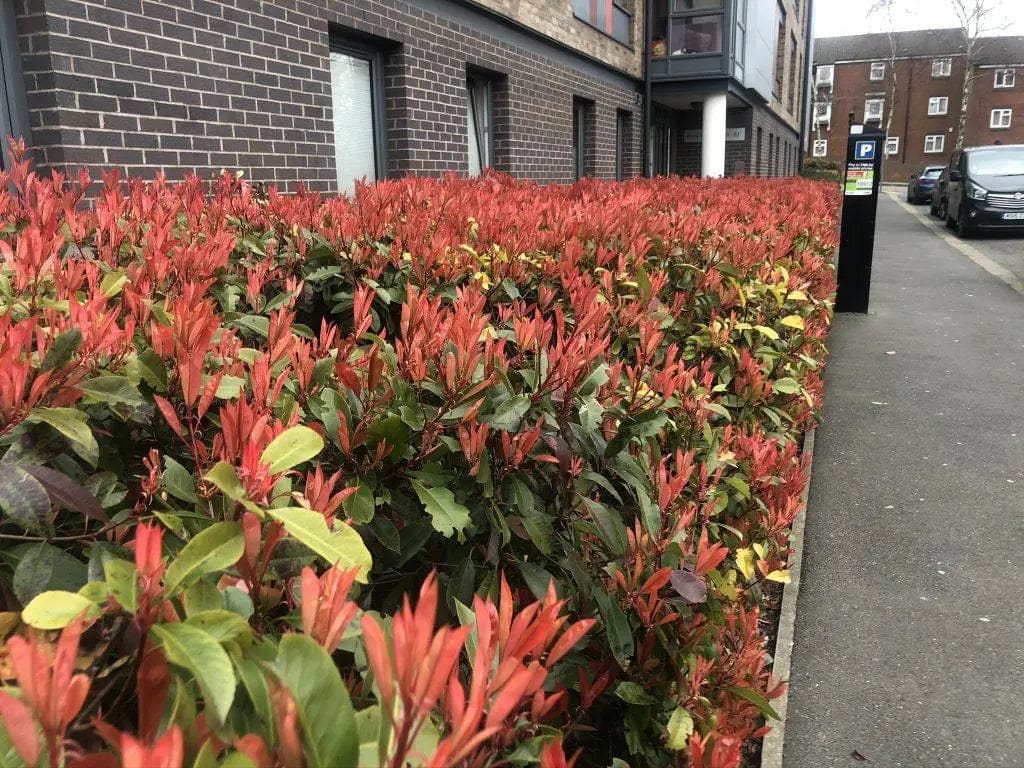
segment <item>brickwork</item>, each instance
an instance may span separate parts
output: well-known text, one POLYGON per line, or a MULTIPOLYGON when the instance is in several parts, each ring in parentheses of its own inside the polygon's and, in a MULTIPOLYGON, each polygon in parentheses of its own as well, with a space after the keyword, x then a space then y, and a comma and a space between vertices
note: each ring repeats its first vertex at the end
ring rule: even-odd
POLYGON ((480 5, 497 12, 531 29, 570 46, 576 50, 610 64, 637 78, 643 77, 643 53, 644 47, 643 12, 636 12, 636 8, 642 8, 641 0, 626 0, 620 4, 632 14, 628 45, 624 45, 587 23, 575 17, 573 13, 571 0, 477 0, 480 5))
MULTIPOLYGON (((946 165, 955 146, 962 98, 966 57, 951 45, 947 54, 938 47, 924 55, 882 56, 873 60, 887 65, 883 81, 869 80, 871 59, 838 61, 834 65, 832 87, 814 87, 815 99, 831 104, 831 122, 812 125, 807 145, 813 149, 815 139, 827 140, 827 159, 842 165, 845 161, 848 115, 852 111, 858 121, 863 121, 866 97, 876 95, 885 99, 885 111, 879 125, 888 129, 889 137, 898 139, 897 152, 886 155, 882 171, 886 181, 903 182, 926 165, 946 165), (933 74, 933 61, 950 58, 950 75, 933 74), (927 136, 944 136, 942 151, 926 151, 927 136), (942 114, 929 114, 929 100, 946 98, 944 113, 938 103, 931 109, 942 114)), ((1001 143, 1024 143, 1024 62, 974 66, 964 145, 968 146, 1001 143), (990 128, 992 109, 1013 109, 1012 120, 1009 128, 990 128), (1015 69, 1014 86, 1007 88, 995 88, 995 69, 1015 69)))
POLYGON ((615 176, 616 110, 629 110, 633 123, 625 175, 641 173, 639 83, 588 61, 575 61, 555 46, 511 30, 483 12, 439 0, 422 6, 407 0, 327 0, 323 2, 235 0, 17 0, 18 26, 34 147, 42 165, 62 170, 115 165, 128 174, 150 177, 163 169, 173 178, 194 171, 206 176, 223 168, 241 169, 252 179, 279 183, 289 191, 301 183, 328 192, 336 187, 329 65, 331 39, 370 35, 383 51, 388 175, 468 170, 465 79, 467 65, 494 73, 495 166, 520 176, 552 183, 572 180, 571 132, 573 96, 593 101, 593 141, 588 153, 590 172, 605 179, 615 176), (452 7, 450 17, 427 9, 452 7))

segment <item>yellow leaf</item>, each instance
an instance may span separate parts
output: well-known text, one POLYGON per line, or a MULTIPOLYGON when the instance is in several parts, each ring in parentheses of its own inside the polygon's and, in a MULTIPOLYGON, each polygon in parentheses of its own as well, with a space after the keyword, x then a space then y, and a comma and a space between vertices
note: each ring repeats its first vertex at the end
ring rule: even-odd
POLYGON ((791 580, 790 575, 788 570, 777 570, 770 573, 765 577, 769 580, 786 584, 790 584, 791 580))
POLYGON ((796 290, 790 292, 787 297, 787 300, 794 301, 806 301, 808 296, 802 291, 796 290))
POLYGON ((760 543, 754 543, 753 546, 754 551, 757 553, 758 559, 764 559, 765 553, 766 551, 764 545, 760 543))
POLYGON ((758 331, 763 335, 773 340, 779 339, 779 335, 774 329, 761 325, 755 325, 754 329, 758 331))
POLYGON ((803 330, 805 327, 804 321, 801 316, 793 314, 783 318, 780 322, 784 325, 794 328, 803 330))
POLYGON ((746 580, 752 579, 755 573, 755 559, 753 549, 744 547, 737 550, 735 557, 737 566, 746 580))

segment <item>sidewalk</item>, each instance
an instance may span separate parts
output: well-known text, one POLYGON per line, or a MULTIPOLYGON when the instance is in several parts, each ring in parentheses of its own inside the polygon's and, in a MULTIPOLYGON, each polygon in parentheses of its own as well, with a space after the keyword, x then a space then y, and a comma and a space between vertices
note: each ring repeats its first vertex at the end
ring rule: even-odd
POLYGON ((1024 348, 1024 297, 967 260, 883 193, 879 206, 870 315, 839 315, 831 339, 823 425, 818 431, 804 546, 803 577, 797 611, 783 768, 882 766, 886 768, 967 768, 1024 766, 1024 348))

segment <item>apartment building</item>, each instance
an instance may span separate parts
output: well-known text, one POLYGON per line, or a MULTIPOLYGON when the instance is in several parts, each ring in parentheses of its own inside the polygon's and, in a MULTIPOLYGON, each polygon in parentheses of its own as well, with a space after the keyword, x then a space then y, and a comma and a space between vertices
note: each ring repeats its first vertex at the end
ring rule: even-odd
POLYGON ((960 29, 941 29, 816 39, 814 43, 813 115, 809 138, 810 156, 825 158, 840 163, 844 162, 850 113, 856 121, 880 126, 887 131, 883 170, 886 181, 903 181, 926 165, 945 165, 956 144, 966 69, 971 73, 964 146, 1024 142, 1024 37, 990 37, 980 40, 975 61, 967 62, 965 39, 960 29))
POLYGON ((0 65, 6 89, 0 95, 0 129, 26 138, 40 166, 64 172, 113 166, 132 176, 212 174, 224 168, 241 170, 252 180, 330 192, 351 190, 356 182, 410 174, 481 173, 486 167, 547 183, 564 183, 585 176, 612 179, 655 173, 776 175, 796 171, 811 0, 156 0, 0 0, 0 65))

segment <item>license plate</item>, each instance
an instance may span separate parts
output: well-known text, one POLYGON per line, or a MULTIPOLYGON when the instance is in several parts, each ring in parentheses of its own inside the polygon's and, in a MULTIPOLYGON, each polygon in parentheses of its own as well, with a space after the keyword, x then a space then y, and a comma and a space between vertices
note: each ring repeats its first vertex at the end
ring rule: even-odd
POLYGON ((1024 220, 1024 212, 1012 212, 1008 213, 1003 213, 1001 217, 1004 220, 1024 220))

